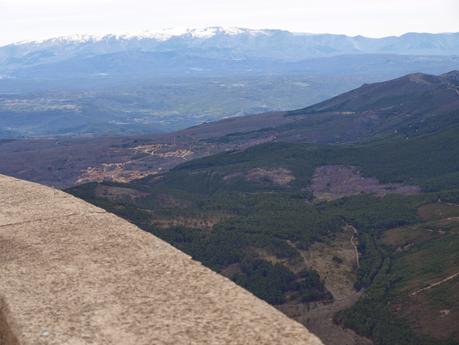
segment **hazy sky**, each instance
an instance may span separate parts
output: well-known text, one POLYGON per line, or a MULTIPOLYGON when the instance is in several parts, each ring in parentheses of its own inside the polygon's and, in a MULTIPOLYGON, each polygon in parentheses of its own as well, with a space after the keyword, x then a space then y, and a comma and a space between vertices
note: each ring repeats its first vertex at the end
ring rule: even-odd
POLYGON ((153 31, 164 28, 200 28, 210 26, 222 26, 254 28, 280 28, 298 32, 358 34, 375 37, 401 34, 407 32, 448 32, 459 31, 459 0, 164 0, 160 1, 154 0, 0 0, 0 44, 23 40, 28 40, 73 34, 135 33, 147 30, 153 31))

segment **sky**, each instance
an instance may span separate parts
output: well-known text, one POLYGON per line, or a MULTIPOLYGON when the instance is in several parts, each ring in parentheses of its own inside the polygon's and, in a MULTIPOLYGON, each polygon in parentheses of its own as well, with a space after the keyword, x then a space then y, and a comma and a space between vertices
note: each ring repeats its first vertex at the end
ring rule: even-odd
POLYGON ((167 28, 202 28, 211 26, 238 27, 258 29, 270 28, 312 33, 331 33, 377 37, 399 35, 408 32, 459 32, 459 0, 160 0, 0 0, 0 45, 25 40, 33 40, 75 34, 138 33, 144 31, 155 31, 167 28))

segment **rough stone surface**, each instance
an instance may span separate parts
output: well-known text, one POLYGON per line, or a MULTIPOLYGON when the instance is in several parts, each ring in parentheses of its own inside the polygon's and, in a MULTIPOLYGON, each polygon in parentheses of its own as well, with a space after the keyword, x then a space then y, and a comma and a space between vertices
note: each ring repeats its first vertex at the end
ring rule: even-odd
POLYGON ((323 344, 302 326, 225 278, 211 271, 170 245, 115 216, 64 193, 50 188, 0 175, 0 345, 52 345, 115 344, 150 345, 154 344, 189 345, 193 344, 318 345, 323 344))

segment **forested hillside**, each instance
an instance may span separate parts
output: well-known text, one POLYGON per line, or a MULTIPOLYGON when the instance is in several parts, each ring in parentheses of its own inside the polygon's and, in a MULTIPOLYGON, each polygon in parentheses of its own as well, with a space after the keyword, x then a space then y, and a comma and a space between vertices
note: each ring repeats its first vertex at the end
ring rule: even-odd
MULTIPOLYGON (((325 145, 294 143, 274 143, 259 145, 240 151, 227 152, 182 164, 167 173, 149 177, 126 184, 109 183, 89 184, 69 189, 71 193, 126 218, 183 250, 213 269, 227 276, 256 295, 304 323, 314 331, 317 323, 324 322, 314 308, 321 305, 332 310, 336 324, 331 324, 326 332, 339 334, 341 325, 352 329, 379 345, 450 344, 459 341, 459 331, 455 325, 459 311, 446 306, 457 301, 455 293, 438 296, 435 289, 412 294, 418 290, 452 275, 458 267, 459 191, 459 128, 454 127, 447 130, 412 137, 394 136, 361 144, 343 145, 325 145), (348 282, 346 300, 358 299, 357 303, 342 303, 337 284, 340 280, 348 282), (443 333, 434 328, 421 326, 441 316, 443 333), (311 256, 320 248, 325 253, 320 263, 312 261, 311 256), (298 313, 301 306, 309 306, 307 312, 298 313), (416 311, 409 306, 421 300, 416 311), (356 246, 358 257, 353 256, 352 245, 356 246), (407 263, 413 260, 417 262, 414 268, 407 263)), ((453 289, 457 284, 457 276, 441 284, 440 289, 453 289)), ((330 339, 328 344, 338 344, 336 339, 330 339)), ((327 338, 318 327, 318 335, 327 338)))

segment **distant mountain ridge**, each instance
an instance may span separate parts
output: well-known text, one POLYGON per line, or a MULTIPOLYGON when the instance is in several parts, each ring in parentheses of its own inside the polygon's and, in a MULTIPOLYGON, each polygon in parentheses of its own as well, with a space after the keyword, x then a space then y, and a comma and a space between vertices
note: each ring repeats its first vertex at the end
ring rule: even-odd
POLYGON ((77 35, 66 37, 59 37, 40 41, 20 42, 0 47, 0 63, 13 69, 25 65, 32 65, 55 62, 76 57, 86 57, 125 51, 162 52, 178 52, 200 57, 234 59, 260 58, 293 61, 318 57, 326 57, 350 54, 393 54, 416 55, 459 55, 459 33, 430 34, 426 33, 408 33, 398 37, 371 38, 360 36, 351 36, 331 34, 315 34, 297 33, 281 30, 258 30, 214 27, 210 28, 179 31, 168 30, 155 33, 145 33, 137 35, 116 35, 94 36, 77 35))

